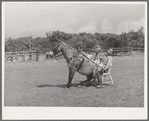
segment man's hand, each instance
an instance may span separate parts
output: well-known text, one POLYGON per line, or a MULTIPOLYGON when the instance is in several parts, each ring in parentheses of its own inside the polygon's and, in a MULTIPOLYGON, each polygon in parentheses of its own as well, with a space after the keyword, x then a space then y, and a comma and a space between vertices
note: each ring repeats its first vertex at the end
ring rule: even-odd
POLYGON ((102 68, 105 70, 107 70, 107 67, 105 66, 102 68))
POLYGON ((91 59, 95 60, 94 61, 98 58, 96 57, 95 57, 91 59))

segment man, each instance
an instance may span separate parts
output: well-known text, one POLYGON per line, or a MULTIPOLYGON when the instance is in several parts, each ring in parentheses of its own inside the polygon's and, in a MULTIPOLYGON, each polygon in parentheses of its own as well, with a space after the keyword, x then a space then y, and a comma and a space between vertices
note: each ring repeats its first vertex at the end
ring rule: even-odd
MULTIPOLYGON (((113 61, 111 54, 114 52, 112 51, 114 50, 110 49, 105 53, 103 54, 105 55, 99 55, 99 58, 103 64, 103 68, 101 71, 101 68, 97 67, 95 68, 94 72, 93 76, 94 74, 94 81, 92 83, 93 86, 99 87, 103 87, 102 83, 102 79, 101 76, 97 78, 101 79, 100 80, 99 82, 99 79, 97 83, 96 80, 96 74, 98 76, 103 74, 103 72, 106 73, 110 72, 112 65, 112 59, 113 61), (100 74, 97 74, 98 73, 100 74)), ((97 51, 95 55, 95 58, 97 58, 100 51, 97 51)))
POLYGON ((110 72, 112 65, 112 61, 113 59, 111 55, 113 52, 112 48, 111 50, 110 48, 101 59, 104 64, 104 67, 103 68, 105 73, 106 73, 110 72))
POLYGON ((95 79, 91 82, 91 86, 95 86, 102 85, 102 71, 103 63, 101 63, 101 59, 98 57, 99 53, 100 51, 101 53, 101 49, 100 45, 97 45, 95 48, 95 53, 94 60, 96 64, 97 62, 97 65, 94 70, 93 73, 93 79, 95 79), (98 81, 96 81, 96 78, 98 78, 98 81))

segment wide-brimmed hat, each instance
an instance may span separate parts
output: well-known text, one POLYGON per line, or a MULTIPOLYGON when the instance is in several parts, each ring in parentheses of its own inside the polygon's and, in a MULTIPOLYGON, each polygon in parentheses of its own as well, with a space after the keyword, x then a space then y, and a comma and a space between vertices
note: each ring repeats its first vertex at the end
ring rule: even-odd
POLYGON ((96 45, 95 48, 95 50, 99 51, 100 49, 101 51, 101 46, 100 45, 96 45))
POLYGON ((113 53, 113 49, 109 49, 107 52, 108 54, 112 54, 113 53))

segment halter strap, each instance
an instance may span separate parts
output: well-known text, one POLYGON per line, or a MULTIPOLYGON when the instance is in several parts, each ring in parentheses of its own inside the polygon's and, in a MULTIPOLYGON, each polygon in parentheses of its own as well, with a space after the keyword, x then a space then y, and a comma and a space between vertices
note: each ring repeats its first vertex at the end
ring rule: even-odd
POLYGON ((73 59, 77 56, 75 55, 78 55, 79 52, 76 52, 78 53, 72 56, 72 57, 67 60, 67 64, 68 63, 73 59))
MULTIPOLYGON (((76 57, 76 55, 80 52, 78 52, 70 58, 65 61, 68 63, 72 60, 72 59, 76 57)), ((58 45, 54 46, 54 48, 57 48, 60 44, 58 42, 58 45)), ((57 61, 62 62, 60 61, 56 58, 56 57, 56 55, 54 56, 57 61)))

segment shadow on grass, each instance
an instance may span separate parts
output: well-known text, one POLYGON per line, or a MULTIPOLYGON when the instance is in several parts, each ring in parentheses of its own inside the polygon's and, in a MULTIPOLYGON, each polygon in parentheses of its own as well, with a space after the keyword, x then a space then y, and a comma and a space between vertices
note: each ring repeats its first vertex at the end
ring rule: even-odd
MULTIPOLYGON (((54 85, 44 84, 42 85, 37 85, 37 88, 52 87, 56 87, 65 88, 67 84, 60 84, 54 85)), ((73 87, 78 87, 79 83, 74 83, 70 86, 73 87)))
MULTIPOLYGON (((64 88, 68 85, 66 84, 60 84, 54 85, 44 84, 42 85, 37 85, 37 88, 41 88, 50 87, 57 87, 64 88)), ((85 85, 81 85, 86 87, 95 86, 95 87, 99 85, 95 83, 96 84, 90 84, 92 83, 85 85)), ((72 82, 71 87, 78 87, 80 83, 73 83, 72 82)), ((104 86, 111 86, 109 84, 103 83, 104 86)), ((81 82, 81 81, 80 80, 80 82, 81 82)))

